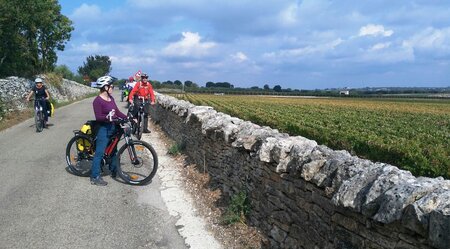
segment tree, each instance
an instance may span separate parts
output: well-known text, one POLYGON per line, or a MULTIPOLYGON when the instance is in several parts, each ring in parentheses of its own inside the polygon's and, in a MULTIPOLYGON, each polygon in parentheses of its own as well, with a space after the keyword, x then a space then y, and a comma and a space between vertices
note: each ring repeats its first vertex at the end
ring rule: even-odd
POLYGON ((72 80, 74 79, 74 75, 72 71, 67 67, 69 66, 63 65, 58 65, 60 66, 56 66, 53 71, 58 74, 62 76, 63 78, 67 79, 72 80))
POLYGON ((282 90, 281 86, 279 85, 275 85, 277 86, 274 86, 273 90, 276 92, 281 92, 282 90))
POLYGON ((151 80, 150 82, 154 89, 158 89, 161 88, 161 84, 163 84, 159 81, 155 80, 151 80))
POLYGON ((53 0, 0 0, 0 77, 9 75, 28 76, 34 75, 41 72, 52 71, 57 60, 56 50, 64 51, 65 43, 69 40, 73 29, 72 22, 65 16, 61 14, 61 7, 57 1, 53 0))
POLYGON ((215 85, 215 87, 229 88, 233 88, 235 87, 231 84, 227 82, 217 82, 215 85))
POLYGON ((263 87, 264 90, 270 90, 270 88, 268 84, 265 84, 263 87))
POLYGON ((193 82, 189 80, 188 80, 184 82, 184 85, 187 87, 191 87, 193 84, 193 82))
POLYGON ((86 60, 87 61, 83 63, 83 66, 78 67, 78 72, 80 75, 87 76, 89 77, 91 81, 95 81, 100 77, 108 74, 111 70, 111 61, 109 57, 109 56, 96 55, 94 56, 88 56, 86 60))
POLYGON ((211 82, 207 82, 205 86, 208 88, 213 87, 215 87, 215 83, 211 82))
POLYGON ((173 83, 178 86, 181 86, 182 84, 183 83, 179 80, 175 80, 173 83))

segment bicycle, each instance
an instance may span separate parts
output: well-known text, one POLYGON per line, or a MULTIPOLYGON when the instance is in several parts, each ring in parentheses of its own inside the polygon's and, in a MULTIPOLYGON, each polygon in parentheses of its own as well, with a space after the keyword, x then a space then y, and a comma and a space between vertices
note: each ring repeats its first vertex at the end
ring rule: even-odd
POLYGON ((125 88, 122 89, 121 96, 121 102, 125 101, 124 100, 124 98, 127 102, 130 90, 129 89, 125 87, 125 88))
MULTIPOLYGON (((138 140, 133 140, 131 136, 131 126, 127 120, 116 120, 115 122, 118 128, 111 138, 102 158, 101 167, 102 172, 106 172, 109 164, 111 163, 113 153, 117 147, 120 140, 125 139, 125 142, 117 152, 118 161, 117 170, 117 175, 125 182, 132 185, 144 185, 150 183, 152 179, 155 175, 158 167, 158 158, 156 152, 152 146, 146 142, 138 140)), ((66 161, 70 170, 76 175, 81 176, 89 176, 91 171, 92 163, 95 152, 95 141, 96 139, 78 130, 74 130, 74 136, 68 143, 66 149, 66 161)))
MULTIPOLYGON (((144 124, 144 120, 145 116, 144 109, 145 104, 149 104, 149 100, 145 100, 144 98, 140 97, 138 98, 141 99, 141 100, 138 106, 137 122, 132 122, 132 133, 139 141, 142 137, 143 131, 145 129, 144 124)), ((133 104, 131 108, 136 108, 135 104, 133 104)))
POLYGON ((45 98, 42 98, 38 99, 34 99, 35 118, 35 124, 36 132, 42 132, 42 131, 45 126, 45 121, 42 104, 40 103, 43 101, 45 101, 45 98))

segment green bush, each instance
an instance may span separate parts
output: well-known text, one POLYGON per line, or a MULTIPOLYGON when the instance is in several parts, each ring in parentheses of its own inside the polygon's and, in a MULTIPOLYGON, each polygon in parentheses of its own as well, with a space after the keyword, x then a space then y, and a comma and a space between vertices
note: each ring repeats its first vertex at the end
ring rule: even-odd
POLYGON ((246 223, 246 216, 249 214, 250 210, 250 203, 248 197, 247 192, 243 191, 240 191, 240 192, 232 196, 229 205, 225 214, 223 218, 224 223, 229 224, 233 224, 237 222, 240 222, 244 224, 246 223))
POLYGON ((46 73, 45 76, 45 83, 49 85, 51 85, 58 89, 58 91, 63 92, 62 87, 62 81, 63 79, 61 75, 56 73, 46 73))
POLYGON ((168 154, 173 155, 177 155, 181 153, 181 152, 184 148, 184 146, 179 144, 175 144, 171 146, 168 150, 168 154))

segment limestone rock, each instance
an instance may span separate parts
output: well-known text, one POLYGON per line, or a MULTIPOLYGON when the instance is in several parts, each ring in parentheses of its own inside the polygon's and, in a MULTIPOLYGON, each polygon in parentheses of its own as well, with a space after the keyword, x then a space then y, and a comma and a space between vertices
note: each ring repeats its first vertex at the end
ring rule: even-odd
POLYGON ((429 218, 430 214, 433 210, 437 210, 443 207, 450 198, 450 181, 446 181, 442 179, 434 181, 434 180, 426 177, 423 181, 424 186, 429 186, 425 187, 431 190, 430 192, 415 202, 407 206, 403 214, 402 220, 402 224, 409 229, 425 236, 429 228, 429 218))
POLYGON ((399 182, 390 189, 380 196, 380 208, 376 214, 372 217, 376 220, 383 223, 390 223, 397 220, 400 220, 405 207, 422 197, 433 189, 433 185, 424 185, 414 177, 409 172, 401 170, 399 174, 399 182))
POLYGON ((337 192, 333 197, 332 201, 337 205, 349 208, 355 211, 360 212, 363 203, 367 195, 369 188, 382 172, 384 165, 382 164, 375 164, 371 165, 365 165, 360 172, 351 178, 344 181, 337 192))

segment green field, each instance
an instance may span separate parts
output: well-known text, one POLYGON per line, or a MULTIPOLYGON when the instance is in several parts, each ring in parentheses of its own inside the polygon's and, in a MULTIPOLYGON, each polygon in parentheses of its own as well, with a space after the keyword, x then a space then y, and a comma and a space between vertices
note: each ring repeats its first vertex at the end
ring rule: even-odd
POLYGON ((314 98, 251 96, 220 96, 201 94, 189 94, 176 96, 197 105, 206 105, 214 107, 218 111, 223 112, 257 124, 278 129, 291 135, 299 135, 315 140, 320 144, 324 144, 334 149, 344 149, 360 157, 392 164, 411 171, 416 176, 442 176, 450 180, 450 100, 394 99, 360 99, 338 98, 314 98))

